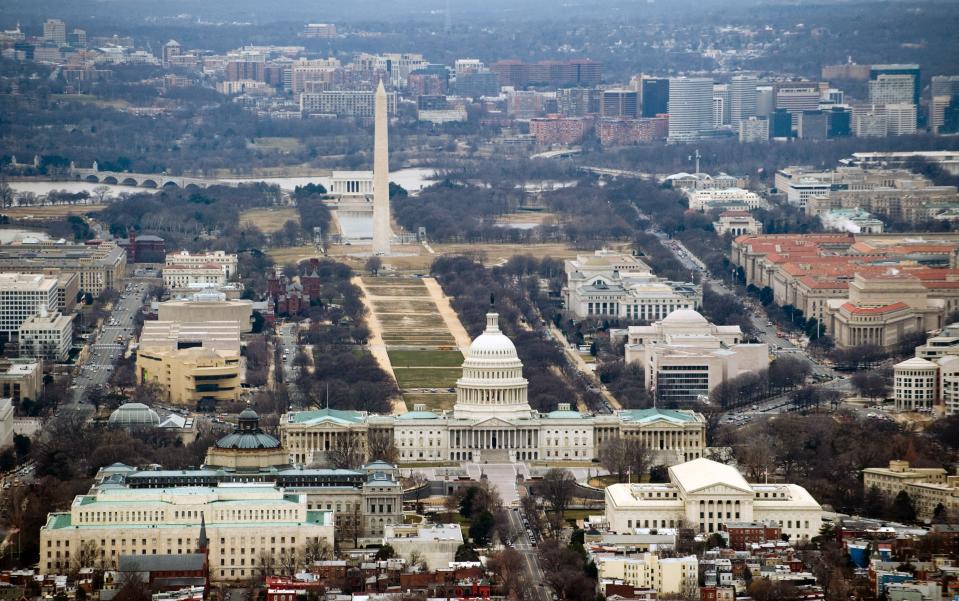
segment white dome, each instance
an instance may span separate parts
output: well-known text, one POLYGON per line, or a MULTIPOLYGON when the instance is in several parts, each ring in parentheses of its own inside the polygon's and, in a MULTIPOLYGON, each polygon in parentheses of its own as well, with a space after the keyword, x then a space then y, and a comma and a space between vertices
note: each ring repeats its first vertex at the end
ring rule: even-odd
POLYGON ((146 405, 141 403, 127 403, 120 406, 113 411, 108 421, 110 425, 125 427, 150 426, 155 426, 160 423, 160 419, 157 413, 152 409, 146 405))
POLYGON ((498 314, 491 313, 487 315, 487 329, 471 343, 467 355, 467 364, 472 360, 491 360, 498 361, 519 360, 515 346, 509 338, 500 331, 498 324, 498 314))
POLYGON ((708 321, 698 312, 691 309, 679 309, 670 313, 663 319, 662 323, 665 324, 680 326, 699 326, 708 325, 708 321))

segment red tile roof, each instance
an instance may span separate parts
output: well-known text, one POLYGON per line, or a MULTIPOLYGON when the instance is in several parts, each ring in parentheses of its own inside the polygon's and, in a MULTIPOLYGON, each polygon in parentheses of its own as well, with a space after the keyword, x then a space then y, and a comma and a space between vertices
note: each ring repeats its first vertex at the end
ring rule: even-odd
POLYGON ((841 307, 853 315, 873 315, 893 312, 909 308, 909 305, 903 302, 898 302, 878 307, 858 307, 849 302, 845 302, 841 307))

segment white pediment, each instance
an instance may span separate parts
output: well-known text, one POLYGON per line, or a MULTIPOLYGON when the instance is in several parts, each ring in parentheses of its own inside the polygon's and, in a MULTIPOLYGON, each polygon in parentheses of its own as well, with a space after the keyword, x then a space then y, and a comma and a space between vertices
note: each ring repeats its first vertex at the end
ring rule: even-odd
POLYGON ((505 429, 512 429, 516 427, 516 425, 495 417, 490 417, 479 421, 478 421, 472 425, 472 429, 492 429, 496 428, 505 429))
POLYGON ((701 488, 696 490, 687 490, 687 498, 704 497, 730 496, 735 497, 753 497, 754 493, 752 489, 741 489, 726 483, 719 483, 701 488))

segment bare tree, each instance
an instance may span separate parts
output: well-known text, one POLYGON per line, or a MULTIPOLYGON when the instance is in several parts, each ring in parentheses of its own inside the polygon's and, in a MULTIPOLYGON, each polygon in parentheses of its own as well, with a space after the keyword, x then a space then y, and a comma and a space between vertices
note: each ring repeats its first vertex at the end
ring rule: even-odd
POLYGON ((80 546, 74 554, 72 558, 71 566, 74 577, 83 568, 102 568, 102 554, 99 545, 93 540, 82 541, 80 546))
POLYGON ((312 566, 315 562, 327 560, 333 558, 334 554, 332 549, 326 540, 318 537, 312 537, 307 540, 303 550, 303 562, 306 567, 312 566))
POLYGON ((627 473, 639 479, 648 471, 651 463, 652 454, 646 445, 637 439, 614 437, 603 442, 598 451, 598 458, 601 465, 612 473, 617 475, 620 481, 624 480, 627 473))
POLYGON ((0 180, 0 208, 5 209, 12 206, 15 196, 13 188, 4 180, 0 180))
POLYGON ((92 195, 95 200, 97 204, 103 204, 106 200, 110 193, 110 187, 105 185, 101 185, 93 188, 92 195))
POLYGON ((574 495, 576 483, 576 479, 569 470, 558 468, 552 468, 545 474, 542 481, 537 488, 545 502, 549 504, 557 517, 556 523, 561 523, 566 510, 574 495))
POLYGON ((361 466, 365 461, 365 452, 362 438, 359 433, 352 432, 336 437, 336 444, 326 453, 327 457, 327 462, 333 467, 339 469, 355 469, 361 466))
POLYGON ((418 551, 413 550, 410 554, 407 560, 407 565, 411 571, 424 571, 428 569, 428 565, 424 556, 418 551))
POLYGON ((383 461, 387 463, 395 465, 398 459, 399 453, 396 447, 391 433, 375 432, 370 434, 367 441, 369 452, 369 459, 383 461))
POLYGON ((523 591, 526 587, 526 577, 525 562, 519 552, 511 548, 507 548, 490 556, 487 563, 487 568, 493 573, 497 575, 502 585, 506 597, 512 601, 517 601, 523 598, 523 591))

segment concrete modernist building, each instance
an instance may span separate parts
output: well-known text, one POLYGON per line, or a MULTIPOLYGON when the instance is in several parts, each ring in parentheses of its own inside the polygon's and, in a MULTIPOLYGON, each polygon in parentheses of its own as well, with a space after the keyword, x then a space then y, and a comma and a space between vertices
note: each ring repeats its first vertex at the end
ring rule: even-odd
POLYGON ((166 301, 158 304, 158 322, 201 323, 219 321, 237 321, 241 333, 251 332, 252 326, 252 303, 244 299, 227 300, 225 294, 215 293, 196 293, 191 298, 166 301))
POLYGON ((897 411, 931 410, 937 399, 938 388, 939 368, 938 363, 917 357, 914 357, 894 365, 894 391, 895 407, 897 411))
POLYGON ((377 255, 390 255, 392 233, 390 224, 391 218, 389 190, 389 164, 387 98, 383 82, 379 81, 375 95, 374 144, 373 194, 373 235, 372 254, 377 255))
POLYGON ((753 116, 742 119, 738 122, 739 142, 745 143, 768 142, 770 137, 769 120, 765 117, 757 117, 753 116))
POLYGON ((749 484, 734 467, 702 458, 669 467, 669 482, 664 484, 615 484, 606 488, 605 497, 606 504, 605 515, 611 531, 630 532, 635 528, 674 528, 684 522, 704 533, 718 532, 723 523, 749 521, 776 521, 792 542, 817 536, 821 525, 822 507, 803 487, 793 484, 749 484))
POLYGON ((464 543, 462 530, 459 524, 412 525, 396 524, 386 527, 382 540, 383 544, 391 546, 399 557, 408 557, 414 553, 420 554, 426 564, 426 570, 431 571, 448 568, 450 563, 454 561, 457 548, 464 543))
POLYGON ((66 360, 69 355, 72 342, 74 315, 64 316, 57 312, 47 314, 45 310, 38 315, 34 315, 21 324, 18 335, 20 356, 42 359, 53 362, 60 362, 66 360))
MULTIPOLYGON (((341 117, 375 118, 375 93, 371 91, 359 90, 330 90, 332 91, 306 92, 300 94, 300 109, 303 114, 315 114, 334 115, 341 117)), ((392 92, 387 95, 388 114, 396 114, 397 96, 392 92)))
MULTIPOLYGON (((730 124, 737 128, 741 122, 757 115, 757 95, 758 79, 754 76, 741 75, 732 77, 729 85, 730 107, 730 124)), ((768 140, 768 128, 766 138, 768 140)))
POLYGON ((94 544, 104 564, 115 569, 120 555, 167 555, 191 553, 205 537, 208 545, 211 578, 215 581, 240 581, 262 576, 264 555, 271 556, 274 562, 294 555, 300 557, 308 542, 316 540, 332 548, 334 540, 333 511, 308 510, 306 495, 283 490, 272 485, 244 484, 224 484, 216 487, 190 486, 160 489, 117 487, 103 487, 94 492, 76 497, 69 512, 50 513, 40 533, 40 574, 57 573, 70 567, 72 560, 84 544, 94 544))
POLYGON ((708 78, 695 78, 679 77, 669 79, 669 101, 668 105, 669 119, 669 129, 668 140, 679 142, 698 140, 704 133, 713 129, 713 109, 712 105, 713 91, 713 81, 708 78))
POLYGON ((660 321, 648 326, 629 326, 624 358, 627 363, 638 362, 646 373, 647 386, 654 391, 657 398, 666 401, 684 402, 695 401, 708 394, 718 384, 741 374, 766 368, 769 363, 768 345, 764 343, 748 344, 743 342, 743 334, 739 326, 719 326, 711 324, 699 313, 691 309, 682 309, 672 312, 660 321))
POLYGON ((487 317, 487 330, 473 341, 463 365, 463 376, 456 382, 457 398, 452 411, 433 413, 418 405, 413 411, 395 416, 382 416, 350 411, 324 410, 291 412, 282 416, 279 427, 280 439, 294 463, 310 463, 324 460, 326 453, 349 442, 359 452, 368 454, 373 441, 392 441, 398 451, 400 463, 431 461, 505 461, 560 460, 589 462, 595 457, 597 448, 606 440, 617 437, 640 439, 655 453, 659 461, 668 464, 701 456, 704 448, 704 418, 695 412, 650 409, 622 411, 612 415, 591 415, 570 410, 569 403, 560 403, 556 411, 540 413, 532 409, 527 400, 527 383, 513 343, 498 329, 498 314, 490 313, 487 317))
POLYGON ((58 294, 57 279, 37 274, 15 273, 0 273, 0 333, 5 333, 10 338, 16 338, 20 328, 25 321, 43 311, 54 314, 58 309, 58 294))
POLYGON ((673 310, 684 308, 695 309, 702 304, 702 288, 694 284, 671 282, 653 275, 652 269, 639 258, 614 251, 600 250, 591 255, 578 255, 576 259, 565 260, 566 282, 562 292, 566 308, 582 319, 593 316, 613 317, 634 320, 651 320, 663 317, 673 310))
POLYGON ((217 402, 236 401, 240 398, 242 369, 240 354, 239 324, 235 321, 192 324, 187 323, 154 321, 145 323, 139 343, 136 364, 137 382, 152 382, 160 386, 169 402, 185 406, 213 409, 217 402))

